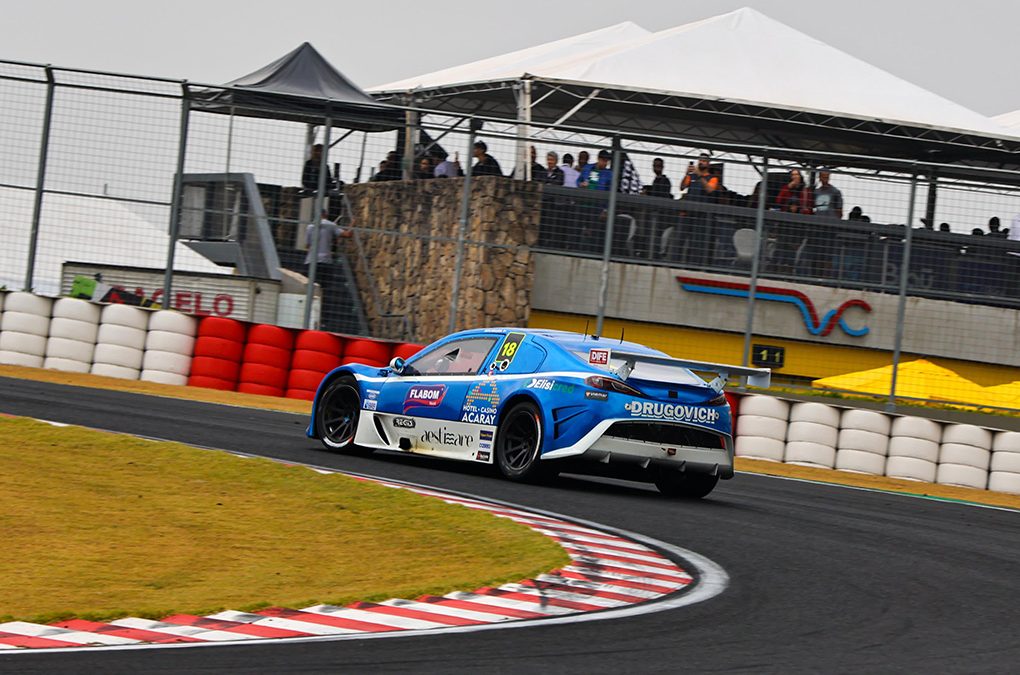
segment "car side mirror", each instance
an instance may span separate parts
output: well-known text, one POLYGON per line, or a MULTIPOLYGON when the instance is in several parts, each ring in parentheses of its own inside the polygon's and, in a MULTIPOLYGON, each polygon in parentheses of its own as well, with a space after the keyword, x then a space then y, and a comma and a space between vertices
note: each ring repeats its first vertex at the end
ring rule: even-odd
POLYGON ((404 359, 400 357, 395 357, 390 361, 389 366, 392 372, 398 375, 400 375, 405 371, 406 363, 404 359))

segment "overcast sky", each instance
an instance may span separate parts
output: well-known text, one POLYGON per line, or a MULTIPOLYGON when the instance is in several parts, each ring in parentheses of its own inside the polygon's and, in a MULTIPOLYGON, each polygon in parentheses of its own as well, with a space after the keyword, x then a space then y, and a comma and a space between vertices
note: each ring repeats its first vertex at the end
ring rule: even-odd
POLYGON ((944 0, 854 0, 845 2, 777 0, 717 0, 713 3, 619 0, 512 0, 508 2, 376 0, 372 2, 293 0, 185 0, 154 2, 150 0, 37 0, 5 3, 0 30, 0 59, 180 78, 205 83, 224 83, 269 62, 308 40, 338 68, 364 88, 630 20, 650 30, 658 30, 748 6, 901 77, 989 116, 1020 108, 1016 31, 1020 23, 1020 3, 1013 0, 973 0, 951 3, 944 0))

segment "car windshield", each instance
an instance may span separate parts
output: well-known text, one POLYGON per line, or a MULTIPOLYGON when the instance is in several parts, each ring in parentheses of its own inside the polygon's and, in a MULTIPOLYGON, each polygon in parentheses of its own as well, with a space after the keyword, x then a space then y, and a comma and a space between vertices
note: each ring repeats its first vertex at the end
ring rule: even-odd
POLYGON ((408 376, 423 375, 472 375, 478 373, 496 338, 485 337, 459 340, 445 344, 424 354, 407 364, 403 374, 408 376))

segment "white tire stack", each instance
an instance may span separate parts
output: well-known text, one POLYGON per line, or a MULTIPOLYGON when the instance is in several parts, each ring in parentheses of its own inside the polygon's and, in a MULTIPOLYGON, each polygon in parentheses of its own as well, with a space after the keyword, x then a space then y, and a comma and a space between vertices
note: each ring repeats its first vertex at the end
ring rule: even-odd
POLYGON ((991 459, 992 433, 986 429, 972 425, 958 424, 951 424, 944 427, 939 454, 939 464, 936 475, 936 483, 983 489, 988 487, 988 471, 991 459))
POLYGON ((163 310, 152 313, 149 321, 140 380, 186 386, 190 369, 198 323, 195 318, 172 310, 163 310))
POLYGON ((99 375, 124 379, 138 379, 143 361, 146 332, 150 312, 138 307, 119 304, 111 304, 102 309, 92 366, 90 372, 99 375))
POLYGON ((91 368, 101 312, 101 307, 85 300, 69 298, 60 298, 53 303, 49 335, 43 368, 88 374, 91 368))
POLYGON ((784 460, 787 463, 832 469, 837 455, 835 448, 838 432, 839 412, 836 408, 822 403, 800 402, 791 406, 784 460))
POLYGON ((896 418, 892 421, 886 469, 886 475, 890 477, 929 482, 935 482, 939 452, 942 435, 942 426, 937 422, 926 418, 906 416, 896 418))
POLYGON ((782 462, 784 457, 786 432, 790 406, 787 402, 770 396, 760 395, 752 395, 741 398, 736 425, 735 455, 740 456, 782 462))
POLYGON ((1020 432, 998 432, 993 439, 988 488, 990 490, 1016 494, 1020 494, 1020 432))
POLYGON ((0 315, 0 364, 39 367, 43 367, 53 300, 23 292, 13 292, 6 295, 4 302, 3 311, 0 315))
POLYGON ((839 470, 878 475, 885 474, 891 427, 892 422, 888 416, 882 413, 870 410, 848 409, 841 416, 835 468, 839 470))

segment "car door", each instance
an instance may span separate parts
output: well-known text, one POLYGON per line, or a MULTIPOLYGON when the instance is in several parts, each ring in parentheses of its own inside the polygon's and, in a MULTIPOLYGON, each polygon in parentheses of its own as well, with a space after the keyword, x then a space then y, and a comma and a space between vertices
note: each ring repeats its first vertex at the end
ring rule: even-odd
MULTIPOLYGON (((477 426, 461 421, 466 396, 484 377, 484 368, 490 359, 490 355, 501 336, 497 334, 478 334, 445 341, 408 361, 403 374, 389 376, 381 385, 376 396, 375 411, 397 447, 406 451, 460 459, 475 459, 480 435, 477 426)), ((366 397, 373 397, 372 391, 366 391, 366 397)))

